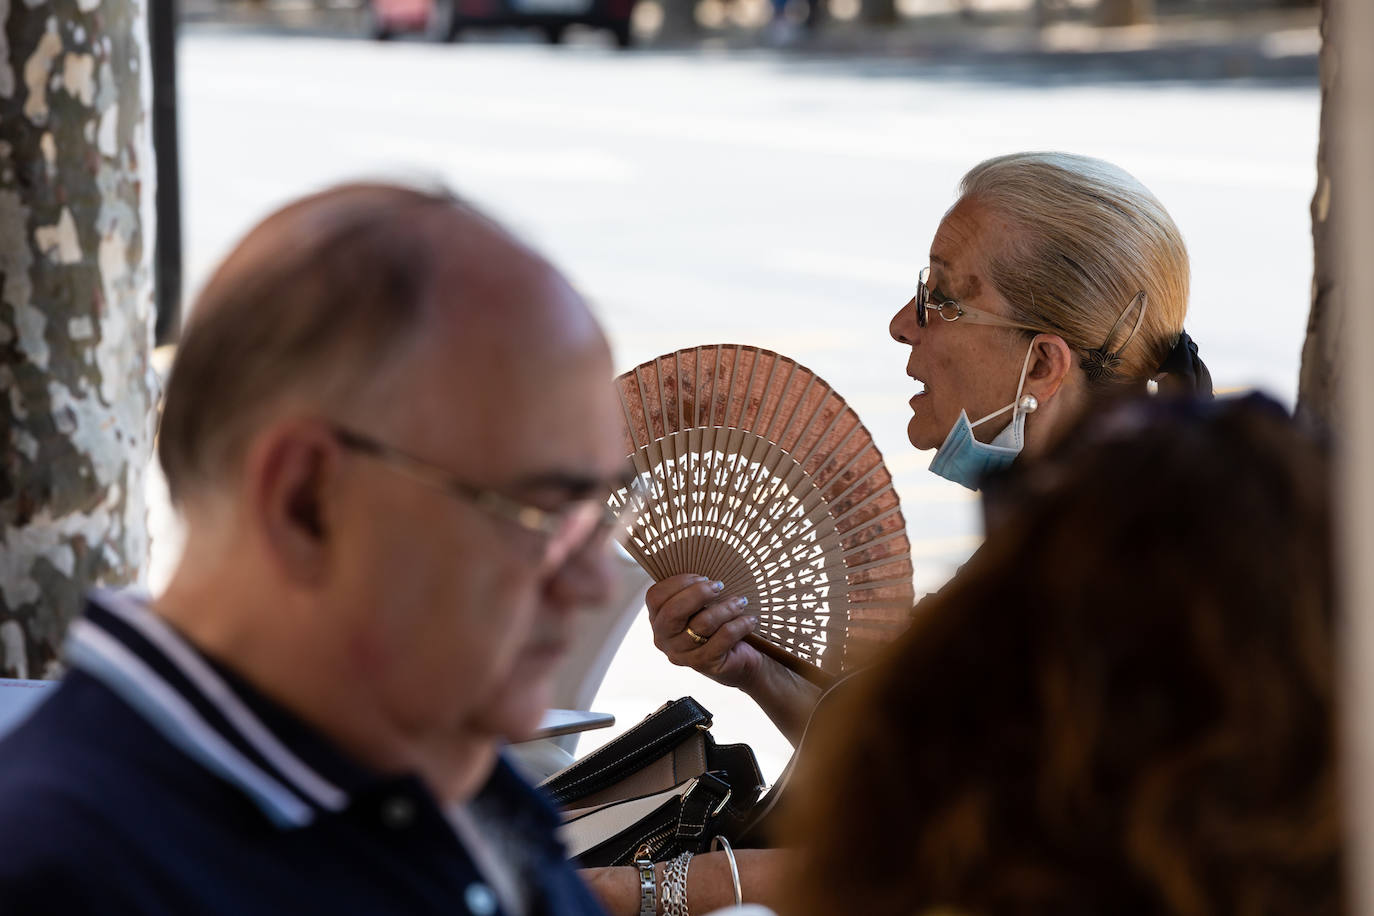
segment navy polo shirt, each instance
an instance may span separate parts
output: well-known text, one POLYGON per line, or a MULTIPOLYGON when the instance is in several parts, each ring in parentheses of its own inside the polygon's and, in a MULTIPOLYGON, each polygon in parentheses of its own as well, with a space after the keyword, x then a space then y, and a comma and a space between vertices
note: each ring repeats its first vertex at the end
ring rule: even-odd
MULTIPOLYGON (((414 776, 384 776, 365 770, 316 732, 192 646, 170 626, 126 593, 94 596, 84 617, 71 626, 66 651, 70 674, 32 716, 0 744, 0 914, 291 914, 465 914, 493 916, 503 910, 431 792, 414 776)), ((594 916, 603 912, 570 865, 554 834, 559 819, 545 800, 502 760, 475 802, 487 819, 500 818, 503 847, 516 843, 525 853, 521 875, 529 890, 531 912, 551 916, 594 916)))

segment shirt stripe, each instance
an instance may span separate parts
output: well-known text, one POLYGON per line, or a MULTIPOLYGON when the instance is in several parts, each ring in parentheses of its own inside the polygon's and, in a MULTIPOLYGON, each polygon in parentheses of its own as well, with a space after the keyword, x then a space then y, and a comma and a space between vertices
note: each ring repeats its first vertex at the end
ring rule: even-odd
POLYGON ((254 749, 299 791, 328 811, 341 811, 348 803, 348 794, 323 777, 283 745, 199 654, 167 624, 135 600, 119 593, 103 592, 94 596, 98 603, 140 632, 178 668, 204 697, 212 703, 254 749))
POLYGON ((85 619, 72 623, 65 652, 72 664, 98 679, 137 710, 170 741, 209 769, 240 788, 279 826, 304 827, 314 819, 314 810, 293 792, 247 759, 207 723, 188 702, 130 650, 85 619))

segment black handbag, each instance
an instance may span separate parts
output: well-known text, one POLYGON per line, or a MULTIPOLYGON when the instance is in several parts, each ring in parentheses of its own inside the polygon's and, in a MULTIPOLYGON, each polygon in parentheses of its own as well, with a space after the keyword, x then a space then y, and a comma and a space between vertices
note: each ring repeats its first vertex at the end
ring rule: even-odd
POLYGON ((733 839, 749 825, 751 812, 763 789, 763 779, 752 749, 744 744, 718 745, 710 735, 711 714, 690 696, 671 701, 614 740, 542 782, 541 787, 563 811, 564 821, 560 834, 571 856, 583 866, 629 865, 638 857, 660 861, 685 851, 704 852, 715 835, 733 839))

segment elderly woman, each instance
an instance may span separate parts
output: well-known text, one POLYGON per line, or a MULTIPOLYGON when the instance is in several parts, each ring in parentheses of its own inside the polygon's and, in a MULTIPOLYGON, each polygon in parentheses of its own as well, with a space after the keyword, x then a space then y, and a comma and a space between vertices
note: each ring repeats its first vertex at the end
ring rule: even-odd
MULTIPOLYGON (((963 176, 958 198, 939 224, 914 295, 890 321, 890 336, 909 347, 906 372, 921 388, 911 400, 908 439, 919 449, 937 448, 930 470, 976 490, 987 473, 1045 451, 1095 403, 1157 383, 1161 389, 1211 394, 1211 379, 1183 325, 1189 289, 1188 256, 1180 233, 1160 202, 1130 174, 1102 160, 1059 153, 1019 153, 987 160, 963 176)), ((744 598, 721 593, 720 583, 685 574, 655 583, 646 596, 657 645, 674 664, 688 666, 753 698, 792 742, 798 743, 821 691, 742 640, 757 625, 744 598)), ((703 856, 689 889, 713 903, 729 898, 729 877, 723 865, 703 856)), ((741 863, 748 897, 750 875, 756 875, 766 898, 767 853, 755 863, 741 863)), ((597 874, 596 880, 631 880, 597 874)))
MULTIPOLYGON (((910 400, 909 440, 919 449, 937 448, 930 470, 976 490, 984 474, 1044 451, 1094 403, 1156 383, 1164 390, 1211 395, 1211 378, 1183 326, 1189 290, 1189 264, 1182 236, 1160 202, 1130 174, 1102 160, 1059 153, 1019 153, 991 159, 973 168, 962 180, 958 199, 939 224, 913 298, 890 320, 890 336, 909 347, 906 372, 922 389, 910 400)), ((798 740, 820 691, 742 641, 754 626, 743 600, 714 591, 717 583, 680 575, 655 584, 647 595, 656 643, 674 664, 687 666, 750 695, 794 743, 798 740), (686 628, 707 641, 698 645, 686 628)))

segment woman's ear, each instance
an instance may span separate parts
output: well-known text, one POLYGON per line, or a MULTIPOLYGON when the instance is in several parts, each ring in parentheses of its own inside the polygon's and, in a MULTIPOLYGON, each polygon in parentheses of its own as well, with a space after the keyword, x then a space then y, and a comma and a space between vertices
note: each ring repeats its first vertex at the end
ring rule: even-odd
POLYGON ((1042 402, 1047 401, 1056 394, 1074 367, 1075 359, 1074 352, 1061 336, 1050 334, 1038 334, 1032 342, 1030 359, 1026 377, 1025 392, 1033 395, 1042 402))
POLYGON ((255 440, 245 465, 254 525, 271 560, 285 579, 306 586, 317 583, 328 566, 327 557, 331 532, 326 508, 329 487, 337 477, 338 446, 326 426, 311 420, 288 420, 268 426, 255 440))

